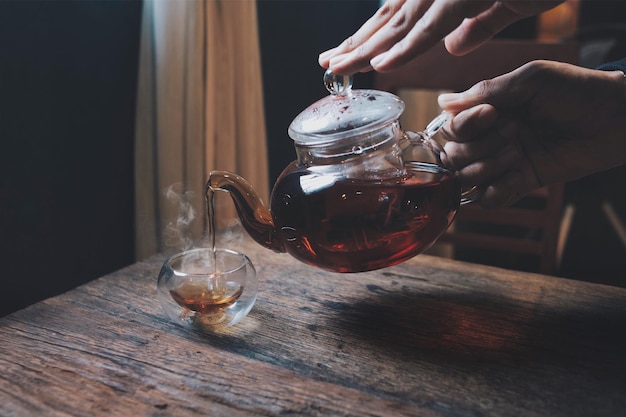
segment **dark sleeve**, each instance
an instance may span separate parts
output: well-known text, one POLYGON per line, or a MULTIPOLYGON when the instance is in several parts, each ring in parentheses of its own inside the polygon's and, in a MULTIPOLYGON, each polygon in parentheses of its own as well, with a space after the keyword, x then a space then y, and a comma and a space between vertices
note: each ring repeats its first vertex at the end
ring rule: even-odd
POLYGON ((623 58, 623 59, 616 61, 608 63, 603 64, 596 69, 602 70, 606 70, 608 71, 615 70, 620 70, 625 73, 626 73, 626 58, 623 58))

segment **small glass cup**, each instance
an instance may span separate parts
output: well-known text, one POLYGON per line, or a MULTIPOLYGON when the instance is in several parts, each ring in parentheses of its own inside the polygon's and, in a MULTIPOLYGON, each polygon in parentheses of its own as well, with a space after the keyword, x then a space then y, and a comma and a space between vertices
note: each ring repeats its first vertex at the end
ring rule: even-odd
POLYGON ((159 300, 167 315, 175 322, 183 326, 205 331, 214 331, 220 328, 235 325, 247 315, 255 303, 258 289, 258 283, 254 266, 246 255, 227 249, 196 248, 179 253, 167 259, 164 263, 159 274, 157 289, 159 300))

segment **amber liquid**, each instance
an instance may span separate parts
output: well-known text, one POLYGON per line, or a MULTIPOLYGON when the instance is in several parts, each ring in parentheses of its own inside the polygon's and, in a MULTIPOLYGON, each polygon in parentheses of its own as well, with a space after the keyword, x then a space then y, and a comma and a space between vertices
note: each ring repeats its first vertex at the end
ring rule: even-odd
POLYGON ((219 277, 221 273, 216 268, 217 264, 216 249, 216 238, 214 198, 214 192, 209 190, 206 194, 208 222, 208 235, 211 246, 207 252, 208 262, 212 267, 211 271, 207 271, 206 281, 190 281, 186 282, 177 288, 170 291, 170 294, 176 303, 188 310, 205 315, 219 314, 234 304, 240 298, 244 288, 233 283, 220 283, 219 277))
POLYGON ((229 286, 213 289, 209 289, 205 283, 188 283, 180 287, 170 291, 172 298, 180 305, 188 310, 207 315, 221 313, 236 302, 243 292, 242 286, 230 287, 229 286))
POLYGON ((445 231, 455 215, 459 205, 461 187, 452 175, 425 164, 407 165, 408 174, 402 178, 380 181, 343 180, 325 185, 326 179, 318 179, 319 187, 313 186, 309 171, 287 172, 278 182, 272 194, 271 207, 277 230, 289 253, 303 262, 335 272, 358 272, 386 267, 405 261, 426 249, 445 231))

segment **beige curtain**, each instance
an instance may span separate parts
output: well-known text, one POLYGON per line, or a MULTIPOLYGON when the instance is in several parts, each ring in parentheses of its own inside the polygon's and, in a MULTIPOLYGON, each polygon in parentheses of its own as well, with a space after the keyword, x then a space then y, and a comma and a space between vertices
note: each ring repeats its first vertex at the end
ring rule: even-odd
MULTIPOLYGON (((233 171, 247 178, 266 201, 268 194, 268 175, 256 6, 254 0, 146 0, 144 7, 138 95, 135 156, 136 214, 136 257, 140 259, 172 247, 186 248, 194 245, 206 232, 204 186, 210 171, 216 169, 233 171)), ((218 210, 222 218, 233 213, 231 204, 230 208, 218 210)))

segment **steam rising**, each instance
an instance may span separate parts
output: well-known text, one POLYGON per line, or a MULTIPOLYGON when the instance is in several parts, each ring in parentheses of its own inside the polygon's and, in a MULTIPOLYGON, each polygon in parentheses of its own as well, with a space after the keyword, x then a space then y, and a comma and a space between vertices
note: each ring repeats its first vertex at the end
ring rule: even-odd
MULTIPOLYGON (((204 198, 198 198, 196 193, 184 189, 182 183, 176 183, 165 188, 163 193, 176 212, 175 216, 167 223, 163 233, 164 243, 167 247, 176 248, 183 251, 197 247, 210 247, 210 238, 202 233, 204 225, 202 214, 205 216, 204 220, 207 222, 204 198), (200 210, 193 205, 205 209, 199 216, 198 212, 200 210)), ((238 217, 232 217, 234 213, 231 198, 223 193, 217 193, 215 202, 216 222, 216 229, 219 233, 216 237, 216 246, 220 248, 227 248, 236 249, 241 245, 244 236, 242 227, 238 217)))
POLYGON ((194 195, 192 191, 182 190, 182 184, 178 183, 170 186, 164 190, 164 194, 167 199, 174 204, 177 209, 177 213, 176 218, 168 223, 165 229, 164 234, 165 243, 167 246, 178 247, 184 251, 193 247, 193 240, 191 230, 192 223, 196 217, 196 211, 193 207, 192 203, 194 195))

